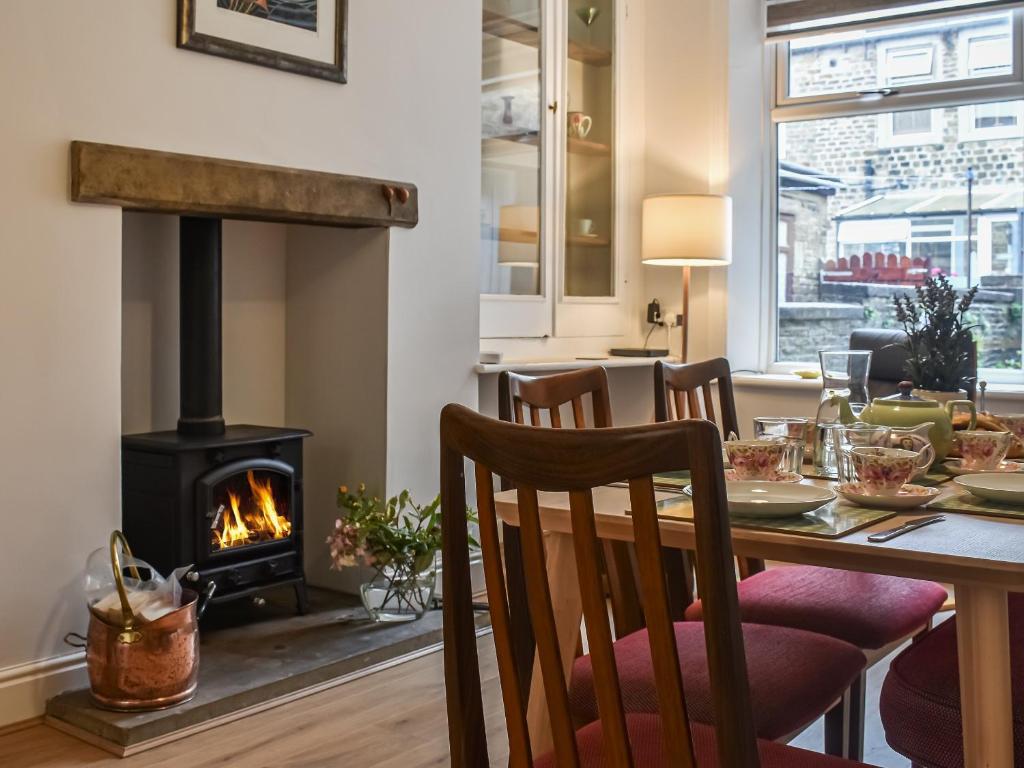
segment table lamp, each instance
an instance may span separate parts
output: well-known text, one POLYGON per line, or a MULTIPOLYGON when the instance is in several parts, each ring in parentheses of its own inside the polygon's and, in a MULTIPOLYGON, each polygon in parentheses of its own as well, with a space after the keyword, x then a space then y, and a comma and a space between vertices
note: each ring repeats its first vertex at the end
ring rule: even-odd
POLYGON ((642 247, 642 263, 651 265, 683 267, 681 343, 681 360, 686 363, 688 338, 690 271, 691 267, 727 266, 732 261, 732 201, 727 195, 667 194, 647 196, 643 202, 642 247))

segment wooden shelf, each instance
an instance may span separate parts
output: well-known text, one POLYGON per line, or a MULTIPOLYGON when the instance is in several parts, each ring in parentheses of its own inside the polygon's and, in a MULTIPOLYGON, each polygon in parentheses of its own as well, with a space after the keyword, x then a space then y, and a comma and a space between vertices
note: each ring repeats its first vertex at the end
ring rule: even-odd
MULTIPOLYGON (((609 145, 584 139, 569 137, 567 141, 567 151, 571 154, 587 156, 610 156, 611 150, 609 145)), ((496 148, 502 144, 507 145, 525 145, 535 147, 539 146, 539 136, 536 132, 522 133, 505 136, 484 138, 483 143, 485 147, 489 145, 496 148)))
MULTIPOLYGON (((517 229, 503 228, 499 229, 495 228, 491 233, 490 239, 495 239, 499 241, 520 244, 537 245, 539 241, 538 233, 533 231, 517 229)), ((610 238, 603 236, 590 237, 574 235, 570 235, 565 239, 568 246, 595 248, 606 247, 610 246, 610 238)))
MULTIPOLYGON (((483 13, 483 33, 515 42, 535 48, 540 48, 540 31, 536 25, 484 8, 483 13)), ((576 41, 570 40, 568 44, 568 55, 570 59, 595 66, 609 66, 612 62, 612 51, 576 41)))

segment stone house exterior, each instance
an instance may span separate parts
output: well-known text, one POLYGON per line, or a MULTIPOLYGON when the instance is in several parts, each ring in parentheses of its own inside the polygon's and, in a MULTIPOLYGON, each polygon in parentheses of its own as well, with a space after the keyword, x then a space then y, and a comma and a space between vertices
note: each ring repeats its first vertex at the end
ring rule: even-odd
MULTIPOLYGON (((833 347, 855 327, 892 327, 891 298, 939 269, 962 288, 982 283, 974 319, 979 325, 981 364, 986 367, 1021 367, 1021 241, 1024 180, 1024 104, 1012 102, 784 123, 779 126, 779 360, 810 360, 818 348, 833 347), (848 267, 873 262, 875 253, 920 267, 901 277, 848 267), (968 188, 971 194, 973 258, 968 251, 968 188)), ((998 73, 1010 64, 1010 36, 1007 24, 992 16, 888 32, 872 31, 870 37, 851 35, 823 44, 821 39, 792 45, 789 92, 794 96, 872 89, 998 73)))

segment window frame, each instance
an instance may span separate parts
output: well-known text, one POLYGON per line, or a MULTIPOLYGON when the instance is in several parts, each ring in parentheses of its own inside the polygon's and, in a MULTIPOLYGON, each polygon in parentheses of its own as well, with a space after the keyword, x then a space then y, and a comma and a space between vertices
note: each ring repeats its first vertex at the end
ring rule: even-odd
MULTIPOLYGON (((766 284, 769 295, 766 305, 769 321, 762 332, 760 369, 770 373, 789 373, 817 365, 815 361, 777 362, 779 343, 778 249, 779 185, 779 128, 786 123, 877 114, 881 120, 890 112, 930 109, 958 108, 961 115, 974 104, 1024 100, 1024 9, 1011 10, 1013 64, 1011 72, 1003 75, 970 79, 966 78, 902 86, 889 93, 848 92, 795 97, 789 96, 790 41, 769 43, 776 51, 767 57, 769 71, 768 128, 768 171, 765 175, 766 195, 768 274, 766 284)), ((982 369, 987 381, 1024 383, 1024 370, 982 369)), ((869 35, 887 27, 907 26, 905 21, 884 25, 873 24, 864 29, 869 35)), ((983 15, 967 9, 963 16, 983 15)), ((990 134, 985 139, 998 138, 990 134)), ((936 22, 937 29, 943 22, 936 22)))
MULTIPOLYGON (((958 138, 960 142, 1024 138, 1024 105, 1016 105, 1016 126, 997 126, 985 128, 978 128, 975 123, 978 105, 962 106, 958 111, 958 138)), ((971 42, 988 37, 992 37, 996 27, 986 27, 982 26, 967 33, 958 43, 958 58, 961 77, 970 77, 969 59, 971 42)), ((1011 50, 1014 42, 1011 37, 1011 50)))

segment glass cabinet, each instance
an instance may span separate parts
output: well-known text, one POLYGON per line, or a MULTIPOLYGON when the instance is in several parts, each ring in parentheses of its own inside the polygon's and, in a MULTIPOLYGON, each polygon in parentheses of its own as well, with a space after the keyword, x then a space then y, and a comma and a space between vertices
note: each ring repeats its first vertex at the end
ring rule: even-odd
POLYGON ((483 0, 481 96, 481 224, 480 257, 481 337, 540 337, 552 335, 590 335, 588 328, 602 328, 601 307, 617 302, 615 138, 615 47, 617 0, 483 0))

